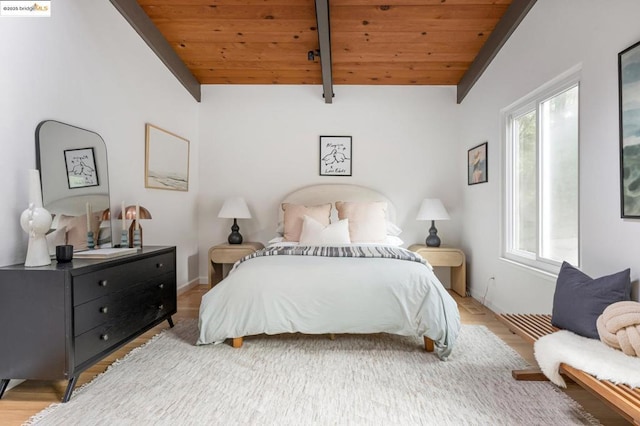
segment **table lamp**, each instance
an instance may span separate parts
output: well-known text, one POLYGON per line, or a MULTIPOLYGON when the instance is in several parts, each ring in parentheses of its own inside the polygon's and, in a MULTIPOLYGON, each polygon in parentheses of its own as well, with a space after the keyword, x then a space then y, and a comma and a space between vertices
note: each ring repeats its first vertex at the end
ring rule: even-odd
POLYGON ((123 229, 125 229, 125 225, 124 221, 127 219, 132 220, 128 233, 128 245, 130 248, 135 247, 143 247, 142 227, 139 222, 139 220, 147 219, 151 219, 152 217, 149 211, 142 206, 136 205, 129 205, 124 210, 124 219, 122 211, 121 211, 117 218, 122 220, 123 229), (137 239, 139 233, 139 244, 137 239))
POLYGON ((252 217, 245 201, 242 197, 234 197, 226 199, 218 215, 218 218, 233 218, 234 222, 231 228, 232 231, 228 238, 229 244, 241 244, 243 240, 242 236, 239 232, 239 227, 237 224, 237 219, 248 219, 252 217))
POLYGON ((439 199, 423 199, 421 206, 415 220, 431 220, 431 226, 429 230, 429 235, 426 239, 426 245, 430 247, 440 247, 441 241, 437 234, 437 230, 435 226, 435 220, 448 220, 451 218, 442 203, 439 199))

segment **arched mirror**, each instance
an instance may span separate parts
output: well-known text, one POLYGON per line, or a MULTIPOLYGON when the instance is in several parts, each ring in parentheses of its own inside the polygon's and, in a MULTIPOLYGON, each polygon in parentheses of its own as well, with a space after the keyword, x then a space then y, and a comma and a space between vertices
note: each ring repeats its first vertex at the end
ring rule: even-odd
POLYGON ((110 247, 112 239, 110 223, 110 203, 106 146, 104 141, 99 134, 67 124, 51 120, 40 122, 36 130, 36 164, 41 176, 43 207, 53 215, 52 232, 56 232, 66 243, 74 246, 74 252, 87 249, 87 231, 93 231, 95 247, 110 247))

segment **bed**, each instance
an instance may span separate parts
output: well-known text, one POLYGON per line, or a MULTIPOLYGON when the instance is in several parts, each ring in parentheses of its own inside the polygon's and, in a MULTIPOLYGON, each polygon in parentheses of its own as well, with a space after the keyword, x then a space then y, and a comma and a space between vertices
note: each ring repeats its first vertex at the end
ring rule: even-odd
POLYGON ((434 274, 427 262, 418 255, 398 246, 398 236, 390 235, 399 231, 395 224, 395 208, 388 198, 373 190, 355 185, 314 185, 291 193, 281 202, 279 230, 283 235, 273 239, 267 247, 237 262, 228 276, 203 296, 200 308, 198 345, 220 343, 232 338, 235 346, 242 346, 242 337, 260 334, 302 333, 307 334, 357 334, 384 333, 423 337, 427 350, 433 350, 440 359, 446 359, 451 353, 460 329, 460 318, 456 303, 434 274))

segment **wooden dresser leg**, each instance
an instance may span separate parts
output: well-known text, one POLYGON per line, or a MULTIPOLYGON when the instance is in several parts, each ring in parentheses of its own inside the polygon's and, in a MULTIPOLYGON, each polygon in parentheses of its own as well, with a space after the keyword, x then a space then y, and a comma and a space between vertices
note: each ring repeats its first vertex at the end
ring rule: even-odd
POLYGON ((433 340, 425 336, 424 338, 424 342, 425 350, 428 352, 433 352, 434 350, 434 344, 433 340))
POLYGON ((242 337, 232 338, 232 347, 235 348, 241 348, 243 344, 243 339, 242 337))

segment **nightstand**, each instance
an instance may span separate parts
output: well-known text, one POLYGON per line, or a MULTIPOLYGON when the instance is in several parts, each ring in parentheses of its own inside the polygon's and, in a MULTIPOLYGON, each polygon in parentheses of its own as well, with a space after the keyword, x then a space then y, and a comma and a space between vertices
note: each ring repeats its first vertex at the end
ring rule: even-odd
POLYGON ((466 261, 464 252, 460 249, 449 247, 429 247, 423 244, 414 244, 409 247, 408 250, 418 253, 434 267, 446 266, 451 267, 451 289, 461 296, 466 298, 466 261))
POLYGON ((209 285, 212 287, 222 280, 228 273, 231 267, 235 262, 248 255, 265 247, 263 244, 258 242, 246 242, 241 244, 222 244, 211 247, 209 251, 209 285))

